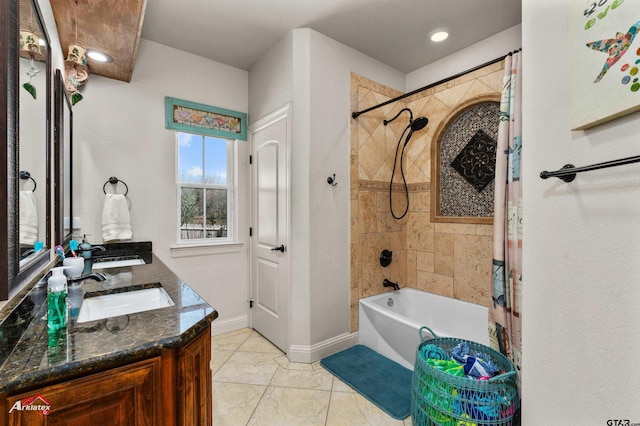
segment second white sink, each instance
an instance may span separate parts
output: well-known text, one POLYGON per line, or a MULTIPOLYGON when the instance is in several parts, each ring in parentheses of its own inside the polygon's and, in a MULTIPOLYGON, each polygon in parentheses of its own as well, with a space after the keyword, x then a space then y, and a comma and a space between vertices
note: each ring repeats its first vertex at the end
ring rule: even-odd
POLYGON ((83 301, 78 314, 77 322, 80 323, 129 314, 157 309, 172 306, 175 304, 164 288, 159 287, 145 289, 85 298, 83 301))

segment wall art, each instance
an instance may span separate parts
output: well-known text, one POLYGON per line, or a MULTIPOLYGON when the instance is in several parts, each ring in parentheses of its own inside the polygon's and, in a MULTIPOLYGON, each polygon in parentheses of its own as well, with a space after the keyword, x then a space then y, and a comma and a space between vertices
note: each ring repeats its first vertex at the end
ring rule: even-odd
POLYGON ((640 0, 593 0, 583 1, 571 0, 568 7, 569 19, 569 81, 571 97, 571 130, 583 130, 609 121, 640 109, 640 37, 636 37, 640 27, 640 0))

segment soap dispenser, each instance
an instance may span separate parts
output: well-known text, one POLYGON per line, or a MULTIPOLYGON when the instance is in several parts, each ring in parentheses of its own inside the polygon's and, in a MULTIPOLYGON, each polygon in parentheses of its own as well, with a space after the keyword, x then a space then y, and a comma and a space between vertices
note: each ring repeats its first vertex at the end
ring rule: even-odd
POLYGON ((63 273, 64 267, 56 267, 51 269, 52 274, 48 280, 47 311, 48 323, 48 329, 52 331, 58 330, 66 327, 67 321, 67 278, 63 273))

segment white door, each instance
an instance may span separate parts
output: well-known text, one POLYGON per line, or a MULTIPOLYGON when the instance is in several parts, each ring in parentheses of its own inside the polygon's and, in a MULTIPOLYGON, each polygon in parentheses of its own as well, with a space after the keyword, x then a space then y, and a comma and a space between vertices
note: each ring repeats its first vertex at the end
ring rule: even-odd
POLYGON ((287 351, 289 284, 288 217, 288 172, 287 149, 290 124, 290 106, 286 106, 255 123, 251 131, 252 181, 251 294, 251 326, 286 353, 287 351))

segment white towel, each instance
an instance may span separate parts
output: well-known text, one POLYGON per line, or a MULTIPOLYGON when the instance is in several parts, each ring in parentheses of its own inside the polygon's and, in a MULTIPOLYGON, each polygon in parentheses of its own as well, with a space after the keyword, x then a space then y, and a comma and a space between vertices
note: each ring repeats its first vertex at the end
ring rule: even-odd
POLYGON ((132 230, 129 209, 126 198, 123 194, 106 194, 104 200, 102 218, 102 234, 104 242, 116 240, 132 239, 132 230))
POLYGON ((19 243, 23 245, 33 245, 38 237, 38 216, 36 199, 33 191, 29 190, 30 191, 20 191, 19 196, 19 243))

